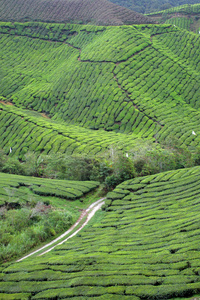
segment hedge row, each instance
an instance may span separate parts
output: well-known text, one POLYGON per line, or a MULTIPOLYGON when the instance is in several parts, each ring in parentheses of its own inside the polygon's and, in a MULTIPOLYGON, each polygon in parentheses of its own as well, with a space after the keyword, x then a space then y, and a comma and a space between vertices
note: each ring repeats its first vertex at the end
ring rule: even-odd
POLYGON ((38 114, 32 115, 21 109, 12 106, 0 104, 0 125, 1 123, 0 136, 1 146, 8 154, 11 146, 13 152, 8 155, 15 155, 22 157, 29 151, 46 154, 59 152, 69 154, 90 154, 95 155, 95 154, 107 151, 111 148, 118 148, 126 151, 135 147, 138 142, 142 145, 145 144, 145 139, 141 140, 135 134, 127 135, 122 133, 108 132, 103 130, 93 131, 90 129, 86 129, 79 126, 67 125, 49 120, 38 114))
POLYGON ((168 19, 165 23, 169 24, 173 24, 183 29, 190 30, 190 24, 193 23, 193 20, 188 18, 182 17, 175 17, 168 19))
MULTIPOLYGON (((199 43, 200 38, 199 36, 193 33, 189 33, 186 31, 177 31, 176 33, 172 34, 170 33, 166 35, 166 34, 154 37, 154 39, 161 43, 168 51, 170 50, 180 61, 182 63, 188 67, 188 69, 192 69, 199 73, 200 69, 200 64, 198 54, 200 46, 200 41, 199 43)), ((194 75, 199 76, 197 72, 196 74, 194 75)))
POLYGON ((7 174, 3 173, 0 173, 0 206, 6 205, 14 207, 20 206, 29 202, 36 198, 38 202, 39 201, 44 202, 45 196, 52 196, 60 198, 71 199, 71 200, 76 199, 81 197, 85 194, 89 192, 98 187, 99 183, 94 181, 82 181, 84 182, 74 181, 58 180, 38 178, 7 174))
MULTIPOLYGON (((128 94, 130 99, 138 108, 141 111, 157 125, 154 131, 158 132, 154 135, 160 140, 164 140, 171 136, 176 136, 182 143, 191 144, 195 144, 200 143, 192 135, 192 131, 198 130, 198 116, 197 109, 199 106, 199 96, 200 92, 199 87, 196 83, 200 79, 198 69, 198 54, 200 45, 199 38, 194 34, 185 33, 181 31, 177 31, 177 33, 173 33, 161 34, 153 36, 153 42, 154 48, 148 48, 141 52, 136 56, 129 59, 128 62, 119 64, 114 70, 118 83, 128 94), (183 50, 187 54, 183 55, 185 59, 178 57, 178 53, 174 53, 173 50, 178 44, 175 47, 176 41, 176 37, 184 36, 194 42, 193 50, 190 52, 186 46, 183 50), (172 45, 173 49, 169 46, 167 52, 163 46, 165 42, 164 37, 172 45), (193 68, 195 62, 197 63, 193 68), (191 69, 197 69, 194 71, 191 69)), ((141 131, 140 123, 139 128, 141 131)))

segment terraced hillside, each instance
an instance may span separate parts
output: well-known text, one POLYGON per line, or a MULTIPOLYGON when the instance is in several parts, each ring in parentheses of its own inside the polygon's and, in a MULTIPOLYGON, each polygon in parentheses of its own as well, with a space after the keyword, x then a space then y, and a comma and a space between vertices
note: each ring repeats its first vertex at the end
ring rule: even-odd
POLYGON ((36 195, 37 201, 45 202, 45 197, 50 196, 71 200, 77 199, 81 197, 85 194, 89 192, 98 187, 99 183, 94 181, 86 181, 82 182, 76 181, 58 180, 30 177, 0 173, 0 206, 7 205, 11 207, 15 207, 22 206, 30 201, 31 196, 31 192, 36 195))
POLYGON ((0 20, 5 21, 31 21, 54 22, 63 23, 67 22, 78 23, 89 23, 103 25, 101 24, 108 25, 135 24, 150 23, 155 23, 152 19, 128 9, 117 5, 105 0, 45 0, 47 1, 39 0, 1 0, 0 9, 0 20))
POLYGON ((200 119, 199 111, 200 103, 200 68, 199 57, 200 39, 197 35, 184 31, 170 25, 148 25, 109 27, 82 25, 73 25, 41 23, 4 23, 0 23, 1 40, 1 71, 0 94, 2 95, 1 116, 2 145, 7 152, 12 145, 16 152, 34 150, 49 153, 54 140, 54 152, 58 151, 72 153, 76 147, 79 153, 88 152, 92 149, 96 153, 108 148, 115 141, 124 143, 124 148, 133 144, 136 138, 147 139, 160 142, 170 139, 177 138, 181 144, 194 147, 198 146, 200 141, 199 131, 200 119), (28 117, 27 112, 20 109, 36 110, 57 121, 53 123, 47 119, 36 119, 28 117), (2 105, 7 101, 12 102, 13 106, 2 105), (28 118, 31 122, 32 132, 28 128, 28 118), (41 128, 48 128, 41 135, 41 128), (129 134, 125 143, 126 136, 122 134, 129 134), (77 124, 79 127, 71 127, 77 124), (103 130, 114 132, 109 133, 103 130))
POLYGON ((181 28, 188 30, 190 30, 190 27, 193 22, 192 19, 183 17, 173 17, 167 20, 166 21, 165 23, 169 24, 173 24, 181 28))
POLYGON ((169 13, 167 14, 176 13, 189 14, 187 15, 196 14, 200 13, 200 3, 195 3, 197 4, 191 4, 193 5, 186 4, 178 6, 163 10, 155 12, 147 15, 160 15, 164 13, 169 13))
POLYGON ((167 172, 126 181, 118 186, 113 192, 109 193, 105 204, 104 211, 98 212, 92 223, 77 236, 43 256, 29 258, 23 262, 13 263, 1 267, 0 295, 1 299, 57 299, 132 299, 136 300, 143 299, 169 299, 179 297, 191 297, 200 293, 200 261, 199 236, 200 232, 199 221, 199 193, 200 167, 167 172))
POLYGON ((138 142, 142 146, 149 142, 147 138, 140 139, 136 134, 125 135, 113 132, 106 132, 103 130, 95 131, 78 126, 70 125, 66 125, 62 123, 52 121, 37 113, 32 113, 9 105, 1 104, 0 102, 0 121, 2 125, 0 131, 1 133, 0 138, 1 146, 8 155, 11 146, 12 150, 11 155, 17 156, 21 158, 29 151, 46 154, 53 153, 65 153, 69 155, 74 154, 86 154, 95 155, 98 153, 104 153, 112 148, 117 148, 126 151, 135 148, 138 142))
POLYGON ((200 5, 198 2, 197 4, 189 5, 181 5, 177 7, 170 8, 165 10, 156 12, 154 13, 148 14, 148 16, 152 17, 158 21, 161 22, 169 24, 174 24, 174 25, 184 29, 190 30, 198 34, 199 34, 200 22, 200 5))

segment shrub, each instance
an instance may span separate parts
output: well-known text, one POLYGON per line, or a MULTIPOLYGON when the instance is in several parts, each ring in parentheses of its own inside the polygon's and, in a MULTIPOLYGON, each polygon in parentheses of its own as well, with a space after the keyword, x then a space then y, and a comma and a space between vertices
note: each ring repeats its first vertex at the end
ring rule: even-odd
POLYGON ((4 163, 1 170, 6 173, 12 174, 25 175, 24 169, 22 165, 18 160, 19 159, 11 157, 8 159, 3 161, 4 163))
POLYGON ((122 182, 120 177, 121 176, 117 174, 113 174, 111 175, 106 177, 105 180, 105 184, 108 189, 113 188, 118 185, 118 184, 122 182))

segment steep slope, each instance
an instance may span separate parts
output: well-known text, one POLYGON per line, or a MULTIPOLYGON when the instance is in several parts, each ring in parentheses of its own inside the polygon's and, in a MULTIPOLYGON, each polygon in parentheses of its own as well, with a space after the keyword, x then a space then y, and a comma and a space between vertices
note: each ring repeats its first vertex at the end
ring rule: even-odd
POLYGON ((13 21, 32 21, 55 22, 90 23, 96 24, 111 25, 131 24, 154 23, 153 20, 136 12, 114 4, 106 0, 33 0, 1 0, 0 13, 0 20, 13 21))
POLYGON ((189 5, 183 5, 164 10, 149 14, 147 15, 158 21, 163 23, 170 24, 174 24, 174 25, 184 29, 190 30, 198 34, 199 34, 200 30, 200 4, 198 3, 199 4, 189 5))
MULTIPOLYGON (((49 116, 58 122, 63 122, 67 125, 74 124, 96 130, 100 129, 131 134, 138 137, 159 141, 176 138, 183 144, 197 147, 200 142, 199 128, 200 122, 199 108, 200 104, 200 70, 199 57, 200 39, 197 35, 184 31, 170 25, 152 25, 109 27, 37 23, 1 23, 1 59, 2 57, 0 92, 3 100, 8 101, 19 107, 36 110, 49 116), (191 134, 194 130, 196 135, 191 134)), ((9 147, 7 138, 3 144, 9 147)), ((9 123, 5 126, 9 133, 9 123)), ((2 123, 4 117, 2 109, 2 123)))
POLYGON ((167 172, 156 175, 126 181, 109 194, 103 211, 99 212, 91 223, 75 237, 48 253, 42 256, 28 259, 23 262, 15 263, 1 267, 0 298, 7 299, 12 297, 24 299, 130 299, 138 300, 143 299, 173 299, 177 297, 192 297, 192 295, 200 293, 200 262, 199 239, 200 230, 199 219, 199 191, 200 167, 167 172))
POLYGON ((69 154, 67 155, 76 154, 87 154, 94 155, 105 152, 112 148, 117 148, 126 151, 135 148, 138 143, 141 147, 149 140, 144 138, 142 139, 135 134, 128 135, 121 133, 121 134, 113 132, 106 132, 103 130, 94 131, 90 129, 83 128, 79 126, 68 125, 50 120, 36 113, 32 115, 28 112, 9 105, 4 105, 0 103, 0 122, 1 126, 0 133, 0 144, 7 154, 12 147, 12 155, 15 155, 21 158, 29 151, 46 154, 59 152, 69 154))

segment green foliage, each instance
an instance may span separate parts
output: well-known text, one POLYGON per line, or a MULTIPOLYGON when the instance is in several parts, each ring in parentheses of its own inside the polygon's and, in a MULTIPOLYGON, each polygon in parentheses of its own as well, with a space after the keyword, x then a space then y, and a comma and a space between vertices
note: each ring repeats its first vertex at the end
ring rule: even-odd
MULTIPOLYGON (((108 189, 113 188, 120 183, 131 178, 153 174, 175 169, 191 167, 199 164, 199 147, 195 148, 192 152, 186 147, 182 146, 178 139, 166 139, 166 141, 160 148, 151 142, 144 144, 139 144, 130 150, 126 153, 116 148, 111 147, 111 149, 103 154, 97 156, 87 155, 66 155, 61 153, 46 155, 38 155, 32 152, 28 152, 24 157, 24 161, 20 162, 15 158, 3 154, 1 171, 8 173, 7 166, 12 164, 13 159, 19 166, 17 170, 12 169, 12 173, 19 174, 19 170, 24 175, 42 177, 66 180, 86 181, 93 180, 98 181, 105 184, 108 189)), ((68 187, 64 190, 43 183, 42 185, 34 184, 30 186, 31 191, 38 195, 51 196, 56 196, 61 198, 72 199, 82 196, 82 192, 88 192, 88 188, 81 187, 81 191, 74 190, 74 183, 71 184, 72 188, 68 187)), ((13 203, 12 205, 17 205, 13 203)))
POLYGON ((135 170, 133 160, 128 157, 126 157, 123 153, 117 152, 113 153, 115 152, 112 150, 113 154, 111 158, 112 160, 112 175, 107 176, 105 179, 105 184, 108 189, 113 188, 123 181, 133 178, 136 176, 136 172, 135 170))
POLYGON ((105 185, 110 189, 111 188, 113 188, 123 181, 121 180, 120 175, 116 174, 113 174, 111 175, 106 177, 105 181, 105 185))
POLYGON ((5 211, 3 215, 0 220, 1 229, 0 232, 1 241, 0 246, 0 262, 5 261, 17 256, 21 255, 28 250, 49 238, 69 228, 72 224, 72 218, 69 212, 63 211, 53 211, 51 207, 44 204, 38 201, 34 207, 30 208, 29 205, 20 209, 11 209, 7 210, 4 206, 5 211))
POLYGON ((12 174, 25 175, 25 173, 23 167, 20 163, 16 158, 12 158, 12 157, 5 161, 5 162, 1 169, 2 172, 8 173, 12 174))
POLYGON ((4 23, 0 24, 2 57, 0 89, 1 96, 0 113, 0 142, 5 154, 1 151, 0 170, 6 172, 54 178, 54 180, 5 174, 0 174, 0 223, 1 260, 5 261, 17 256, 69 227, 72 222, 71 214, 67 212, 68 198, 71 205, 78 206, 75 201, 100 185, 98 181, 105 183, 108 189, 118 188, 108 194, 104 210, 95 214, 95 220, 75 237, 46 256, 3 267, 0 279, 0 294, 22 296, 35 299, 62 298, 137 299, 141 298, 160 299, 191 295, 199 292, 199 167, 185 169, 199 163, 200 87, 199 36, 179 29, 169 24, 109 27, 44 23, 4 23))
POLYGON ((27 293, 23 293, 11 294, 5 294, 1 293, 0 296, 1 299, 4 300, 26 300, 30 299, 31 294, 27 293))

